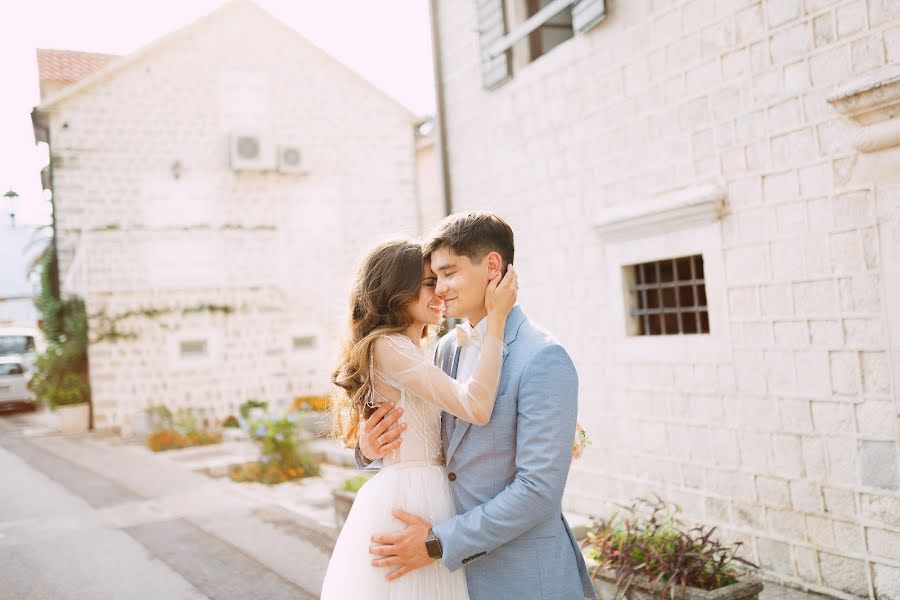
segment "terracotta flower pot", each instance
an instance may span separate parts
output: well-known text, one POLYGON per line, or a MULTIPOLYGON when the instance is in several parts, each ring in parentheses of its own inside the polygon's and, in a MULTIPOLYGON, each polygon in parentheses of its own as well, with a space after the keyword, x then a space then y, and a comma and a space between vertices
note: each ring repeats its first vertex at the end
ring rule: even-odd
POLYGON ((89 425, 89 404, 85 402, 83 403, 57 406, 56 410, 60 418, 60 428, 62 433, 67 435, 84 433, 88 431, 89 425))

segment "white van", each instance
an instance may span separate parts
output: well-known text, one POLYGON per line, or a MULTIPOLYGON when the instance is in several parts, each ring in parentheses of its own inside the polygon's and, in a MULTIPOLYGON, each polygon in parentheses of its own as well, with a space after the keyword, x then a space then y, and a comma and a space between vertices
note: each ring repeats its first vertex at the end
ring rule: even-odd
POLYGON ((22 362, 24 367, 29 371, 33 369, 35 357, 45 350, 44 339, 39 329, 35 327, 5 326, 0 325, 0 357, 16 357, 22 362))

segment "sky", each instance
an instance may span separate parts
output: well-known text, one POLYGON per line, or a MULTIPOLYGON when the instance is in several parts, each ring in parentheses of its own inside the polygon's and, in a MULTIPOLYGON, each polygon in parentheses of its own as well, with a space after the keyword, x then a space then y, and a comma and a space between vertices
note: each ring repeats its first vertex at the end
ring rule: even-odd
MULTIPOLYGON (((0 41, 0 78, 0 196, 12 187, 20 196, 14 208, 18 224, 36 224, 48 221, 48 206, 40 189, 39 170, 46 161, 46 149, 35 148, 30 118, 31 109, 39 102, 35 48, 67 49, 118 54, 130 53, 218 8, 225 0, 0 0, 0 22, 5 25, 0 41)), ((420 115, 433 114, 435 105, 428 0, 254 0, 262 7, 420 115)), ((8 223, 8 206, 2 205, 2 224, 8 223)))

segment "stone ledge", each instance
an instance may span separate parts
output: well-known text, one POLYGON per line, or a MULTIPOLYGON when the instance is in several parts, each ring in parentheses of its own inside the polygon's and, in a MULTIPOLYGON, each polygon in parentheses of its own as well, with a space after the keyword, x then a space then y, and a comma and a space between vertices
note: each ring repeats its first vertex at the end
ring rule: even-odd
POLYGON ((625 238, 665 232, 677 229, 709 223, 721 218, 726 213, 725 192, 718 186, 711 183, 681 189, 654 197, 648 201, 632 205, 604 209, 595 215, 594 222, 595 229, 602 235, 614 238, 625 238))
POLYGON ((893 66, 849 82, 841 86, 826 99, 840 113, 864 124, 882 121, 897 115, 900 111, 900 66, 893 66))
POLYGON ((900 86, 900 66, 891 66, 876 73, 850 82, 837 89, 827 100, 838 112, 857 123, 859 127, 852 135, 851 142, 853 147, 860 152, 868 153, 900 145, 900 86))

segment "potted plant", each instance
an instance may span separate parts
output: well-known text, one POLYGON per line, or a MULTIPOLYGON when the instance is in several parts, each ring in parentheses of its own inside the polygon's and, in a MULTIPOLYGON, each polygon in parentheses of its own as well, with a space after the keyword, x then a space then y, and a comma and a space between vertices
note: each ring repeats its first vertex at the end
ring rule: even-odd
POLYGON ((368 480, 367 476, 359 475, 344 481, 341 487, 332 491, 335 503, 335 517, 337 529, 340 529, 346 521, 356 496, 359 490, 368 480))
POLYGON ((87 382, 75 373, 68 373, 63 376, 57 391, 48 399, 52 408, 57 412, 60 418, 60 429, 63 434, 78 434, 88 431, 90 420, 90 409, 87 397, 87 382))
POLYGON ((90 412, 89 403, 89 385, 85 374, 72 370, 67 370, 66 366, 69 361, 69 348, 53 344, 45 353, 37 357, 35 364, 35 372, 30 383, 35 395, 59 415, 61 432, 65 434, 74 434, 86 432, 89 427, 90 412))
POLYGON ((621 506, 625 511, 624 516, 617 512, 608 519, 595 520, 582 547, 591 568, 596 591, 602 599, 649 600, 704 600, 709 599, 756 600, 764 585, 747 572, 736 568, 737 562, 756 570, 756 565, 735 555, 743 543, 724 545, 712 538, 716 527, 686 527, 675 517, 680 508, 666 503, 656 495, 655 500, 637 499, 629 506, 621 506))
POLYGON ((41 291, 37 305, 42 316, 40 327, 47 344, 45 350, 34 360, 34 372, 29 382, 31 389, 38 399, 58 413, 63 434, 85 433, 90 425, 90 389, 88 373, 88 321, 83 300, 75 295, 62 300, 54 291, 52 283, 55 264, 53 254, 49 249, 41 254, 41 291))

